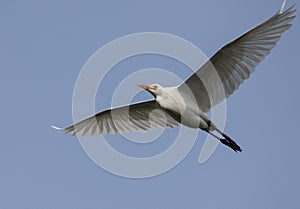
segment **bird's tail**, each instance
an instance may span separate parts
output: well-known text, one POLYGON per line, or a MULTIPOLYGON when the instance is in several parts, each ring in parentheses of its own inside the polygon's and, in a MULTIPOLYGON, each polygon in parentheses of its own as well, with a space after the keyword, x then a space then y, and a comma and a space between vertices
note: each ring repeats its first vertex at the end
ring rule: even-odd
POLYGON ((222 143, 227 146, 228 146, 234 150, 236 152, 241 152, 242 150, 239 145, 228 136, 226 134, 222 133, 222 135, 224 138, 225 139, 220 139, 221 143, 222 143))

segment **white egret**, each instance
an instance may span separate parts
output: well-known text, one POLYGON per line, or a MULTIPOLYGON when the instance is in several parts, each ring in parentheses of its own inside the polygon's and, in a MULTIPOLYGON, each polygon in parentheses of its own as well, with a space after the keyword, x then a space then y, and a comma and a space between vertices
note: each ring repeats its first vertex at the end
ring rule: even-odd
POLYGON ((240 85, 244 80, 248 79, 251 73, 254 72, 256 66, 269 54, 281 37, 283 33, 291 27, 290 22, 295 18, 294 14, 295 10, 293 6, 284 11, 285 0, 280 10, 273 16, 264 22, 223 47, 207 62, 181 85, 173 87, 163 87, 157 84, 147 85, 137 85, 149 92, 156 98, 152 100, 121 107, 106 110, 65 128, 51 127, 71 134, 84 136, 117 133, 140 130, 147 130, 157 128, 161 128, 174 127, 182 124, 189 127, 201 129, 212 135, 221 142, 236 151, 243 151, 231 138, 221 131, 216 126, 206 115, 210 108, 231 95, 240 85))

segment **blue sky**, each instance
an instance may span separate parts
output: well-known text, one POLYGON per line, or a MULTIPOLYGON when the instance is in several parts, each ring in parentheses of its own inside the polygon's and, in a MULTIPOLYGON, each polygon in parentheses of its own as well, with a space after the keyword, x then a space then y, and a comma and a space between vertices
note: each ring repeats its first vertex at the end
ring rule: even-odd
MULTIPOLYGON (((1 1, 0 6, 1 33, 0 37, 1 101, 0 192, 0 208, 12 209, 17 208, 89 208, 145 208, 250 208, 299 208, 300 181, 299 152, 300 141, 297 133, 300 115, 299 82, 299 43, 300 25, 297 17, 293 22, 293 27, 285 33, 279 43, 268 57, 257 67, 257 71, 227 100, 228 110, 225 131, 242 146, 244 152, 236 154, 226 147, 219 145, 211 159, 202 165, 198 165, 198 157, 206 134, 200 133, 197 141, 189 154, 177 167, 162 175, 145 179, 129 179, 113 175, 96 166, 86 155, 75 137, 58 133, 49 128, 52 123, 63 126, 72 123, 72 95, 77 76, 85 62, 97 49, 119 37, 139 32, 161 32, 174 34, 192 42, 210 56, 225 44, 277 12, 282 2, 278 0, 255 1, 243 1, 233 0, 221 1, 186 1, 178 4, 173 1, 119 1, 102 2, 97 1, 1 1)), ((123 65, 137 70, 142 67, 157 67, 179 70, 183 66, 169 59, 152 57, 124 61, 123 65)), ((113 145, 130 153, 140 154, 138 146, 131 144, 127 144, 115 135, 113 145)), ((111 91, 97 95, 96 102, 96 112, 109 106, 111 91)), ((160 139, 154 151, 143 146, 150 153, 155 153, 170 145, 169 141, 161 143, 160 139)), ((288 1, 288 5, 295 3, 299 8, 300 1, 288 1)), ((187 77, 189 72, 185 70, 178 76, 187 77)), ((139 98, 152 98, 145 94, 139 98)), ((121 63, 115 70, 123 68, 121 63)))

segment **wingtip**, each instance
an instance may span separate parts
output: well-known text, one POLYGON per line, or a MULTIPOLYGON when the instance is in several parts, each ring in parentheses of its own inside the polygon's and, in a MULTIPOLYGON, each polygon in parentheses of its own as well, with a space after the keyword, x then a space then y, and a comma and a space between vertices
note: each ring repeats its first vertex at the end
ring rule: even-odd
POLYGON ((283 12, 286 2, 286 0, 284 0, 279 11, 279 15, 280 14, 283 12))
POLYGON ((58 131, 63 131, 64 129, 65 128, 56 127, 58 126, 51 125, 51 129, 52 128, 58 131))

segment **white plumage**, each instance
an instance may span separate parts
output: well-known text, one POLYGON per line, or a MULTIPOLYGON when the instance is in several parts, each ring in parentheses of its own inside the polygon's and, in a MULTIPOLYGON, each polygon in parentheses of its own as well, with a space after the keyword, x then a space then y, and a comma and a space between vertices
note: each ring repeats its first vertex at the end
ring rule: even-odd
POLYGON ((209 119, 206 114, 209 109, 231 95, 250 75, 254 71, 256 66, 269 54, 281 37, 284 32, 291 27, 290 22, 295 18, 294 11, 294 5, 283 12, 285 1, 284 1, 279 12, 264 22, 223 47, 207 62, 195 73, 179 86, 171 87, 163 87, 157 84, 147 85, 138 85, 151 93, 156 98, 153 100, 106 110, 66 128, 62 128, 52 127, 58 130, 62 130, 66 133, 83 136, 88 135, 98 135, 159 128, 175 127, 181 124, 194 128, 200 128, 217 138, 224 144, 230 147, 235 151, 242 151, 240 147, 229 137, 218 129, 209 119))

